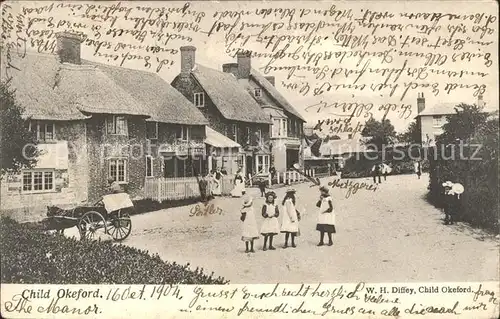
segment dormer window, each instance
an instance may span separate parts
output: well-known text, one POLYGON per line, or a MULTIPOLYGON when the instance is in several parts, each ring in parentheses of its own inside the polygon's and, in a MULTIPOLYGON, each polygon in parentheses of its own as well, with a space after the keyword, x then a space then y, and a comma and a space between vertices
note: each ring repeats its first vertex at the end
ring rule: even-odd
POLYGON ((198 93, 194 93, 194 104, 196 107, 200 107, 200 108, 205 106, 204 92, 199 92, 198 93))
POLYGON ((55 139, 54 132, 55 131, 53 122, 34 121, 30 121, 26 123, 28 129, 36 134, 36 139, 40 141, 50 141, 55 139))
POLYGON ((109 115, 106 119, 107 134, 114 135, 123 135, 128 136, 128 126, 127 119, 123 116, 109 115))
POLYGON ((254 91, 254 96, 258 98, 262 96, 262 93, 260 88, 255 88, 254 91))

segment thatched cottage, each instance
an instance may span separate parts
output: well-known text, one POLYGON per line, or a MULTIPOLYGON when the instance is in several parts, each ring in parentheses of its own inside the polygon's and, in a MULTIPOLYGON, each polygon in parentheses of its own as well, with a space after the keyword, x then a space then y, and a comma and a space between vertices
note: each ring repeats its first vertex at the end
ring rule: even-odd
POLYGON ((180 92, 202 112, 207 119, 214 134, 220 135, 231 140, 212 145, 211 153, 219 156, 209 157, 209 167, 213 169, 218 168, 224 169, 230 174, 235 172, 239 167, 243 168, 246 174, 267 173, 271 165, 270 134, 270 127, 272 123, 269 115, 265 113, 261 107, 252 96, 239 82, 233 74, 224 72, 206 67, 195 62, 196 54, 196 48, 192 46, 185 46, 180 48, 181 54, 181 72, 172 82, 172 86, 180 92))
POLYGON ((9 66, 6 65, 6 59, 2 59, 2 79, 10 78, 10 84, 16 91, 16 100, 25 110, 25 116, 29 118, 29 128, 37 132, 39 147, 43 152, 35 168, 23 171, 17 175, 9 175, 1 180, 1 210, 12 209, 93 202, 106 192, 108 178, 116 179, 131 196, 142 196, 146 178, 192 176, 205 166, 204 159, 206 131, 207 120, 186 98, 156 74, 100 64, 82 60, 80 56, 81 38, 75 34, 63 33, 57 36, 58 55, 29 53, 22 57, 17 54, 10 54, 9 66), (187 161, 180 161, 173 155, 182 155, 187 161))
POLYGON ((272 121, 270 133, 270 146, 272 157, 272 162, 277 171, 281 172, 289 169, 293 164, 298 163, 303 166, 303 155, 301 149, 303 134, 303 126, 306 121, 302 116, 275 87, 275 76, 264 76, 252 67, 251 62, 251 52, 241 52, 237 54, 237 63, 230 63, 222 65, 223 71, 234 75, 238 82, 253 98, 257 102, 272 121))

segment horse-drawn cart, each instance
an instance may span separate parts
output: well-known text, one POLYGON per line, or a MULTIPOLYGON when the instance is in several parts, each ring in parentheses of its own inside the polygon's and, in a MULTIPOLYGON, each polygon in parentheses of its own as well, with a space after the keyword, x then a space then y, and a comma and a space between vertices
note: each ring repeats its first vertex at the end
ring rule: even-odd
POLYGON ((81 206, 66 210, 53 206, 48 208, 46 221, 47 225, 46 229, 52 230, 56 230, 62 233, 64 229, 76 226, 80 234, 82 240, 94 239, 101 238, 101 235, 110 235, 114 241, 121 241, 125 239, 130 235, 131 227, 130 210, 135 208, 127 193, 117 193, 103 196, 102 199, 92 206, 81 206))

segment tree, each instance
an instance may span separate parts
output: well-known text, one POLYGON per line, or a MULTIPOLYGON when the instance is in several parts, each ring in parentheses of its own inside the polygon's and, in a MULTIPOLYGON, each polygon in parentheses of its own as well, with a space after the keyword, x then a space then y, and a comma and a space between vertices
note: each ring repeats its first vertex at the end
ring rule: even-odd
POLYGON ((486 124, 488 117, 488 112, 483 112, 482 108, 476 105, 470 105, 462 103, 455 107, 455 114, 447 115, 447 123, 443 125, 443 134, 437 137, 437 142, 444 144, 453 144, 459 141, 468 142, 470 138, 474 136, 486 124))
POLYGON ((391 123, 389 119, 382 119, 382 121, 377 121, 372 116, 366 123, 361 135, 368 138, 364 143, 373 147, 380 151, 383 145, 388 145, 393 144, 396 137, 396 133, 394 127, 391 123))
POLYGON ((420 130, 419 129, 416 120, 412 122, 411 122, 404 133, 398 135, 398 140, 409 145, 410 144, 417 144, 421 142, 420 130))
POLYGON ((25 124, 26 120, 21 117, 25 109, 18 105, 15 99, 15 92, 10 87, 10 82, 2 80, 0 84, 0 119, 1 123, 0 130, 0 154, 1 176, 7 172, 18 172, 22 167, 31 168, 36 162, 36 158, 39 154, 36 138, 34 134, 30 132, 25 124))

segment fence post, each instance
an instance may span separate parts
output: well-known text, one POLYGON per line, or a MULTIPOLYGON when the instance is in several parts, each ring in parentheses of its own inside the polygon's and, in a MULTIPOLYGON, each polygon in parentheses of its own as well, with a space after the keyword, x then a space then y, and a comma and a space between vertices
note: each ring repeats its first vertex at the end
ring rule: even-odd
POLYGON ((280 184, 280 172, 277 172, 276 176, 277 178, 277 184, 280 184))
POLYGON ((272 181, 271 174, 268 174, 268 178, 269 186, 270 188, 272 184, 272 181))
POLYGON ((312 172, 312 177, 315 177, 315 170, 313 167, 312 172))
POLYGON ((157 180, 157 201, 160 202, 161 192, 161 180, 159 177, 157 180))

